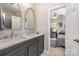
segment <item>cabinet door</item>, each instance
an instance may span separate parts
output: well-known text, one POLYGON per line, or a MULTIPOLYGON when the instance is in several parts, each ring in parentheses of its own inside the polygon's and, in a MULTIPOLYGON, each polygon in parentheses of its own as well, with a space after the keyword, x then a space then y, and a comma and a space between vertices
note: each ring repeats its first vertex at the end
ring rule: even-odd
POLYGON ((25 52, 26 54, 25 49, 21 49, 23 50, 18 51, 14 54, 12 55, 15 56, 25 56, 25 52))
POLYGON ((23 56, 27 55, 27 49, 24 48, 24 49, 17 50, 12 52, 13 53, 7 54, 10 56, 23 56))
POLYGON ((44 48, 44 40, 42 38, 39 42, 39 54, 40 56, 42 52, 43 54, 44 48))
POLYGON ((33 43, 31 46, 28 47, 28 56, 37 56, 38 54, 38 42, 33 43))

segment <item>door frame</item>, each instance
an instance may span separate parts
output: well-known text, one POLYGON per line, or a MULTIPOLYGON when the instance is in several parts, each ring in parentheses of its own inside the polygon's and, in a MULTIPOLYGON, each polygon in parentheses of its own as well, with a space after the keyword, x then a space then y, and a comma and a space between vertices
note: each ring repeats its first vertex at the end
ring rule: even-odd
POLYGON ((56 7, 50 8, 48 10, 48 54, 50 54, 50 11, 53 10, 54 10, 65 7, 65 4, 61 4, 63 5, 54 6, 56 7))

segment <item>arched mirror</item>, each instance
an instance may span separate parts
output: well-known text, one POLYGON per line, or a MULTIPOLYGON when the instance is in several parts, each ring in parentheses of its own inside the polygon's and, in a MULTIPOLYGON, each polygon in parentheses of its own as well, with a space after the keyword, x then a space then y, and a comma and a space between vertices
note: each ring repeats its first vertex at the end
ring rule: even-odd
POLYGON ((32 8, 28 8, 25 13, 25 29, 29 29, 30 30, 35 29, 35 16, 34 12, 32 8))
POLYGON ((22 27, 20 25, 22 24, 20 23, 21 21, 20 22, 21 18, 21 14, 20 7, 18 3, 3 3, 1 4, 0 5, 0 29, 20 29, 22 27))

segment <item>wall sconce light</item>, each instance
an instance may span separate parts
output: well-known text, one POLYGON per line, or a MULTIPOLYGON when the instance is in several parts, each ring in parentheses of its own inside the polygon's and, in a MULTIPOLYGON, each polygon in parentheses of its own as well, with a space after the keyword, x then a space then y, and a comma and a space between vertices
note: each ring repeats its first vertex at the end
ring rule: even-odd
POLYGON ((58 17, 58 13, 56 12, 54 12, 52 17, 53 19, 57 19, 58 17))

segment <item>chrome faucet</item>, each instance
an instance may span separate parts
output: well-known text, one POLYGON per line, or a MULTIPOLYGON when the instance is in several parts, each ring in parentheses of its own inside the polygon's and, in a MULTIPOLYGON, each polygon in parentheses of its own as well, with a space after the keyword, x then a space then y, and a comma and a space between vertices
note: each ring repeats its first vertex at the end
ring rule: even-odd
POLYGON ((13 30, 12 29, 11 36, 11 40, 14 34, 13 30))

